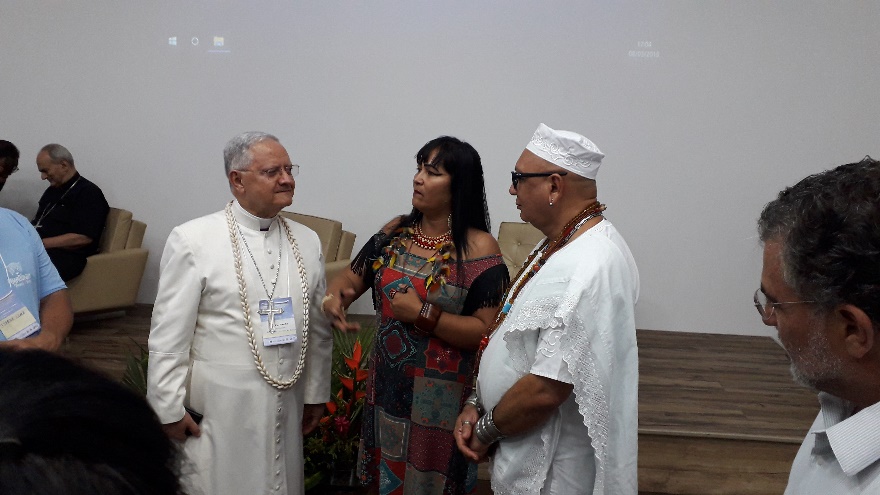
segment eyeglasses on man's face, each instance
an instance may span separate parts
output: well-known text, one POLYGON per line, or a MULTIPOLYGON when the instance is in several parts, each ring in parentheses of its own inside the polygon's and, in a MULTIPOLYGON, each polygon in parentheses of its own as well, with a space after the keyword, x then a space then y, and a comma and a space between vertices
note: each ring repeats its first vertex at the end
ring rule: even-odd
POLYGON ((759 287, 755 292, 753 298, 755 307, 765 322, 769 320, 773 317, 776 308, 784 305, 797 304, 809 304, 817 302, 815 301, 800 301, 778 302, 771 302, 759 287))
POLYGON ((282 172, 288 175, 289 177, 294 178, 298 175, 300 166, 296 164, 292 164, 290 165, 280 166, 267 169, 254 171, 252 170, 240 170, 240 172, 257 172, 270 180, 277 179, 282 172))
POLYGON ((520 180, 531 177, 548 177, 554 175, 558 175, 563 176, 568 174, 564 171, 560 172, 550 172, 528 173, 524 173, 515 171, 511 171, 511 175, 512 185, 513 189, 516 190, 520 181, 520 180))

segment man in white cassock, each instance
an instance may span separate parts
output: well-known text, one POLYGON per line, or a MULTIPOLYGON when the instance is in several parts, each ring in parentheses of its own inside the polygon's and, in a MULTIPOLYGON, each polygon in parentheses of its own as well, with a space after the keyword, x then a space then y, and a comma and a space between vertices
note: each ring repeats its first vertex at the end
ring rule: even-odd
POLYGON ((278 214, 292 201, 298 165, 292 165, 286 149, 270 134, 250 132, 232 138, 224 150, 225 167, 234 200, 223 210, 177 226, 168 238, 160 266, 161 273, 149 339, 148 399, 171 438, 183 443, 182 479, 187 493, 209 495, 275 493, 300 495, 303 491, 303 435, 316 427, 329 396, 332 335, 319 306, 326 287, 319 239, 313 231, 278 214))
POLYGON ((556 131, 541 123, 516 164, 510 189, 523 218, 547 236, 534 250, 505 297, 505 301, 482 343, 476 392, 467 401, 456 423, 457 443, 463 453, 477 463, 493 456, 492 487, 495 494, 608 494, 635 495, 637 491, 637 396, 638 374, 634 311, 639 291, 639 276, 633 257, 622 236, 602 214, 606 207, 597 201, 596 174, 604 154, 587 138, 569 131, 556 131))

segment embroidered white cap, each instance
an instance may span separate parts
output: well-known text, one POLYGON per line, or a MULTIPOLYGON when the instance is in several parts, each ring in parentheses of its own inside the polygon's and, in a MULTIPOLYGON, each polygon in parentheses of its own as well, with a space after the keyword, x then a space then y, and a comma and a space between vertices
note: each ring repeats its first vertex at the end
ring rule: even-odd
POLYGON ((526 148, 537 156, 574 173, 589 179, 595 179, 602 160, 605 156, 592 141, 579 134, 568 131, 555 130, 541 123, 535 132, 526 148))

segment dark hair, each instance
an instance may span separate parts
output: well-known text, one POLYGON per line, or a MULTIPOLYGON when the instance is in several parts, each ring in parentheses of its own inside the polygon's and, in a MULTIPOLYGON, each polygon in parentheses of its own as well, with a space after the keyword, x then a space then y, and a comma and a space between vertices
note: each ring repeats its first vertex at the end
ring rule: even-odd
POLYGON ((827 310, 843 303, 853 304, 863 310, 871 319, 875 326, 880 322, 880 163, 867 155, 863 160, 807 177, 796 184, 780 192, 778 198, 765 206, 758 223, 761 242, 781 241, 783 278, 802 299, 817 301, 820 308, 827 310))
POLYGON ((0 140, 0 161, 4 167, 8 167, 11 172, 17 168, 20 153, 16 146, 11 142, 4 140, 0 140))
MULTIPOLYGON (((436 150, 433 164, 442 166, 451 177, 450 189, 451 193, 451 224, 452 236, 459 265, 468 252, 467 239, 467 232, 470 227, 486 232, 490 232, 490 222, 484 184, 483 171, 479 154, 470 144, 449 136, 441 136, 426 143, 417 153, 415 157, 418 164, 425 165, 432 153, 436 150)), ((414 207, 410 214, 403 217, 401 226, 411 226, 419 222, 424 214, 414 207)))
POLYGON ((163 431, 157 418, 143 397, 104 376, 75 364, 62 357, 43 351, 16 351, 0 350, 0 494, 84 495, 89 494, 173 495, 181 493, 176 470, 176 450, 163 431))

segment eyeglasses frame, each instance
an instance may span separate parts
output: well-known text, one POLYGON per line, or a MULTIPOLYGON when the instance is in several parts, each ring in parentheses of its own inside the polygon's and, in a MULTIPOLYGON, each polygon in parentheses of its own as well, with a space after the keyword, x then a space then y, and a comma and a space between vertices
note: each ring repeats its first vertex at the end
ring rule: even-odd
POLYGON ((784 305, 797 304, 813 304, 818 301, 798 301, 776 302, 771 302, 767 301, 766 306, 770 306, 770 310, 765 313, 765 305, 762 305, 759 299, 759 294, 766 296, 760 288, 758 288, 753 295, 753 302, 763 321, 769 321, 773 316, 776 308, 784 305))
POLYGON ((274 167, 263 170, 236 170, 239 172, 256 172, 263 176, 269 180, 273 180, 277 177, 279 173, 284 173, 291 178, 295 178, 299 175, 300 165, 296 164, 290 164, 289 166, 285 165, 285 166, 274 167), (271 176, 268 172, 278 170, 271 176), (287 171, 288 166, 291 170, 287 171))
POLYGON ((514 171, 511 171, 511 176, 512 186, 514 190, 517 190, 519 181, 526 178, 535 177, 549 177, 555 175, 565 176, 568 172, 564 171, 558 172, 544 172, 526 173, 514 171))

